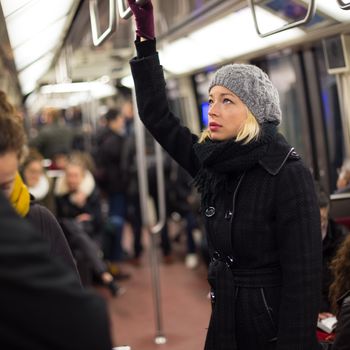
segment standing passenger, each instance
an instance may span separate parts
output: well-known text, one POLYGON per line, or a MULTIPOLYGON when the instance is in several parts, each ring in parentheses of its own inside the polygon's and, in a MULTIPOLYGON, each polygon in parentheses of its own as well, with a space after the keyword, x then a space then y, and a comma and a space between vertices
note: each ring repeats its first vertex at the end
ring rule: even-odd
POLYGON ((56 155, 67 154, 72 150, 73 145, 74 133, 65 123, 63 117, 58 109, 49 107, 43 109, 43 117, 46 124, 42 128, 34 139, 30 140, 30 146, 35 148, 46 158, 53 160, 56 155))
POLYGON ((125 174, 122 170, 122 161, 123 149, 125 142, 125 120, 119 109, 109 109, 105 115, 107 126, 105 130, 99 134, 97 141, 95 159, 97 173, 95 175, 98 184, 108 199, 109 213, 109 219, 110 223, 113 228, 113 234, 110 235, 110 247, 107 247, 106 258, 111 261, 110 269, 112 273, 118 277, 128 277, 121 272, 119 263, 123 260, 124 254, 122 244, 122 237, 126 213, 126 193, 125 182, 126 184, 125 174))
POLYGON ((321 289, 321 249, 320 216, 311 175, 294 150, 278 132, 276 126, 282 121, 278 94, 267 75, 256 66, 245 64, 233 64, 225 66, 217 71, 209 87, 209 127, 199 138, 180 124, 178 119, 169 111, 162 68, 156 51, 152 3, 148 1, 142 8, 132 0, 128 0, 136 21, 136 41, 137 57, 131 60, 131 68, 134 79, 139 113, 142 120, 153 135, 178 163, 192 175, 201 194, 202 210, 206 223, 211 260, 208 279, 212 289, 213 308, 205 345, 205 350, 312 350, 320 348, 316 338, 316 325, 321 289))

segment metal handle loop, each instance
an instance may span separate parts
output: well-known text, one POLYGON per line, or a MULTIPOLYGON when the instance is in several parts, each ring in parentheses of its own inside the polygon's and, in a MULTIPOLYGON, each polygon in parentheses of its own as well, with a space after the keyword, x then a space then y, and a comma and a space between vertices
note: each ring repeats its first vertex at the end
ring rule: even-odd
MULTIPOLYGON (((125 0, 117 0, 117 5, 119 14, 122 19, 127 19, 131 17, 132 16, 132 12, 130 8, 125 5, 125 0)), ((147 2, 147 0, 136 0, 136 4, 140 5, 141 6, 147 2)))
MULTIPOLYGON (((94 46, 99 46, 116 30, 118 18, 116 14, 116 1, 119 15, 123 19, 127 19, 132 16, 132 12, 130 8, 125 6, 125 0, 113 0, 109 0, 109 24, 107 29, 101 34, 97 0, 89 0, 89 9, 91 26, 92 34, 92 38, 94 46)), ((145 4, 149 0, 136 0, 136 3, 141 6, 145 4)))
POLYGON ((337 0, 338 3, 341 9, 345 10, 349 10, 350 8, 350 3, 345 3, 341 0, 337 0))
MULTIPOLYGON (((254 0, 248 0, 248 3, 251 9, 254 21, 254 24, 258 35, 263 38, 286 30, 289 29, 297 27, 307 23, 311 20, 314 15, 316 8, 315 0, 310 0, 310 2, 308 8, 307 13, 304 19, 291 23, 286 24, 284 25, 280 28, 270 31, 266 33, 261 33, 258 24, 255 8, 254 0)), ((342 0, 338 0, 338 2, 340 1, 342 0)))
POLYGON ((107 29, 101 34, 100 31, 100 23, 99 19, 98 10, 97 0, 89 0, 89 8, 91 25, 93 45, 97 46, 101 45, 115 30, 116 26, 116 17, 115 0, 109 0, 109 24, 107 29))

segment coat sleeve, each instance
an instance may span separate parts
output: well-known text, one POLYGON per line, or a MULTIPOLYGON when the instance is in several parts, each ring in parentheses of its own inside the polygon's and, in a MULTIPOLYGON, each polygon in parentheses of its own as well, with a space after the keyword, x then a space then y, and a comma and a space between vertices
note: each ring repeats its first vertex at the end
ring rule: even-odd
POLYGON ((304 166, 301 161, 290 161, 284 166, 279 175, 276 199, 276 216, 277 228, 276 232, 282 273, 282 289, 278 329, 277 350, 313 350, 319 348, 316 338, 316 326, 320 300, 321 288, 322 255, 319 208, 316 198, 313 181, 310 173, 304 166))
POLYGON ((181 125, 179 119, 170 111, 166 94, 166 85, 162 68, 159 62, 158 53, 150 56, 139 58, 135 58, 130 62, 132 74, 135 84, 138 110, 141 120, 154 137, 169 154, 173 158, 185 169, 193 176, 197 173, 199 166, 198 160, 193 151, 193 144, 198 141, 198 137, 190 132, 188 128, 181 125))
POLYGON ((19 218, 6 204, 4 199, 0 197, 0 281, 1 289, 0 308, 1 312, 0 323, 0 336, 2 348, 7 349, 61 349, 110 350, 111 346, 108 317, 106 307, 103 300, 98 296, 83 290, 73 273, 66 266, 50 256, 47 244, 38 233, 31 228, 29 223, 19 218))

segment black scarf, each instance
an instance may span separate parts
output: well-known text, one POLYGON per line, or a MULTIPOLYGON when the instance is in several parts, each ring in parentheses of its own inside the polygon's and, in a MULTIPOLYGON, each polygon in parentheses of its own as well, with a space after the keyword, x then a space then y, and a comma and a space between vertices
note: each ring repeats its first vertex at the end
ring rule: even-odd
POLYGON ((262 125, 261 132, 257 140, 244 145, 242 141, 238 142, 234 140, 222 141, 213 141, 209 139, 202 143, 198 143, 194 145, 194 150, 201 164, 201 167, 194 180, 194 183, 202 197, 202 206, 212 205, 218 195, 224 191, 229 191, 233 188, 232 183, 239 175, 251 168, 260 160, 267 151, 269 144, 276 134, 277 130, 276 126, 271 123, 266 123, 262 125))

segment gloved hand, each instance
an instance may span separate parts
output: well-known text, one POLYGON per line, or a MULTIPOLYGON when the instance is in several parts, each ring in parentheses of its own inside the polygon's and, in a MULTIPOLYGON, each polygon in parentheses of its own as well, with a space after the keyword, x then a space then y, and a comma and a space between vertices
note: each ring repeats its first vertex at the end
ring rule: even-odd
POLYGON ((153 6, 151 0, 149 0, 142 6, 137 5, 135 0, 128 0, 129 6, 135 17, 136 27, 136 33, 139 37, 143 37, 149 39, 155 39, 154 21, 153 10, 153 6))

